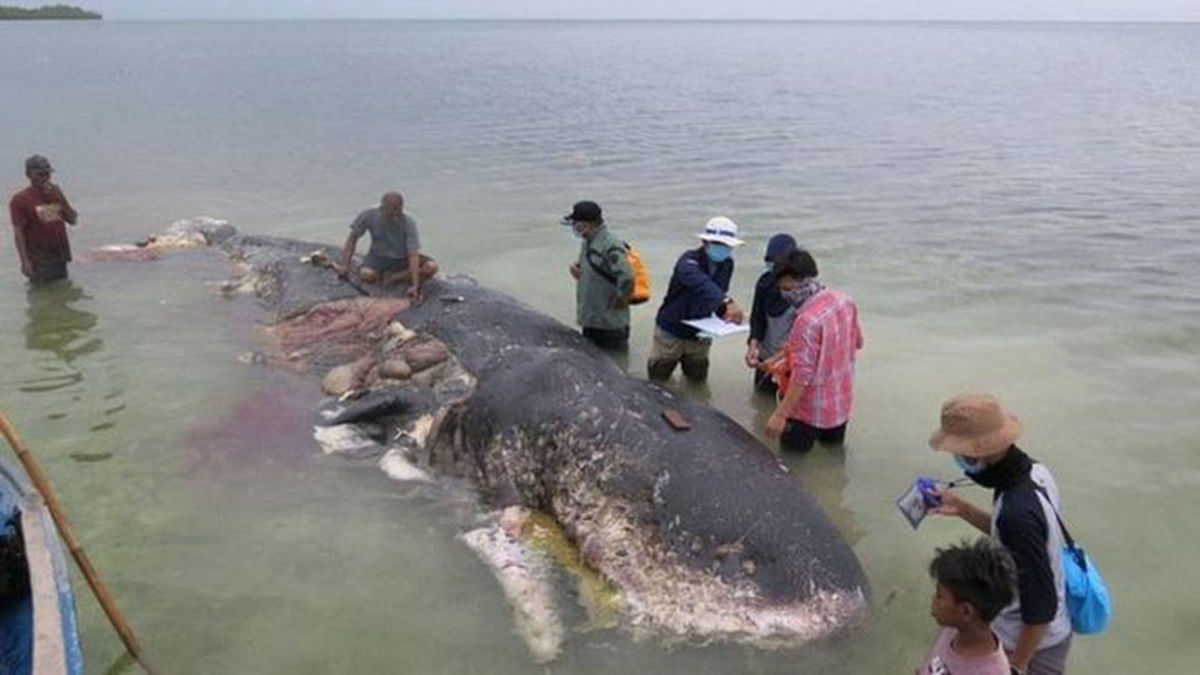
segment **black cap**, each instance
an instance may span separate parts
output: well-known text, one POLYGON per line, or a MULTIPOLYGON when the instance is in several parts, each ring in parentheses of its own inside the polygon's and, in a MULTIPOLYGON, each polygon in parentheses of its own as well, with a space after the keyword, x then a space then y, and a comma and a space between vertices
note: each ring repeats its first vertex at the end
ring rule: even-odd
POLYGON ((596 203, 592 201, 581 201, 574 204, 572 212, 563 218, 563 224, 570 225, 576 222, 588 222, 599 223, 603 222, 601 207, 596 203))
POLYGON ((797 243, 791 235, 784 233, 780 233, 771 237, 767 245, 764 258, 765 262, 777 262, 781 257, 797 247, 797 243))
POLYGON ((32 173, 39 172, 52 173, 53 169, 49 161, 46 157, 39 155, 32 155, 25 160, 25 167, 26 175, 31 175, 32 173))

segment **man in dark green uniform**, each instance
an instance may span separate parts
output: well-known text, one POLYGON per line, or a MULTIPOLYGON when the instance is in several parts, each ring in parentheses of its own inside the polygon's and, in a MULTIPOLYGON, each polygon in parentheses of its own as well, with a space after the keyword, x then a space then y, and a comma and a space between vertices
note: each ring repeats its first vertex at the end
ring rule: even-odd
POLYGON ((625 244, 610 231, 604 222, 600 205, 590 201, 582 201, 575 204, 571 213, 562 219, 562 224, 571 228, 582 240, 579 257, 569 268, 571 276, 576 280, 577 320, 584 337, 603 349, 622 351, 628 348, 630 317, 628 300, 634 284, 633 270, 628 260, 625 244))

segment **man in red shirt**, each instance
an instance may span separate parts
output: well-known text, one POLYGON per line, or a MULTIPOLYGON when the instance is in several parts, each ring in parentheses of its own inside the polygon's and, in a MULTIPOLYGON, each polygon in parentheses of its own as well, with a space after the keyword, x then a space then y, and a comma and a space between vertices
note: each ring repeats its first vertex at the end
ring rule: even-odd
POLYGON ((39 285, 67 277, 67 264, 72 259, 65 224, 76 224, 77 213, 70 205, 62 190, 50 180, 53 170, 47 158, 35 154, 25 161, 25 171, 30 183, 29 187, 14 194, 10 202, 10 214, 22 273, 32 284, 39 285))
POLYGON ((803 249, 795 249, 784 258, 776 274, 778 288, 784 299, 798 309, 780 357, 787 362, 778 364, 788 372, 786 387, 779 390, 780 401, 767 423, 766 434, 780 437, 781 445, 787 449, 808 451, 816 441, 839 444, 843 441, 851 409, 856 353, 864 344, 857 307, 849 294, 825 287, 817 281, 817 266, 811 255, 803 249))

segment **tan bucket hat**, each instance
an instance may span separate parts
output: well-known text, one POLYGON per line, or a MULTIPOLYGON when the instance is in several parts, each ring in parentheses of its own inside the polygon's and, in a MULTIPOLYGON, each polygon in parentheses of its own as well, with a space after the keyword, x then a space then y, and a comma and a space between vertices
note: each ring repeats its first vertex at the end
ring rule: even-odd
POLYGON ((997 454, 1008 448, 1022 434, 1023 428, 1017 417, 1005 413, 996 398, 989 394, 960 394, 944 402, 941 411, 941 427, 932 434, 928 444, 934 449, 969 457, 983 457, 997 454))

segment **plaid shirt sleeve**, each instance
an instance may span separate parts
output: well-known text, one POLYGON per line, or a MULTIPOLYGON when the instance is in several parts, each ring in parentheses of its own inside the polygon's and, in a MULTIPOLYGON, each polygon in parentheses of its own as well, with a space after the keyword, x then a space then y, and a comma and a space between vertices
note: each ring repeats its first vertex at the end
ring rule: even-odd
POLYGON ((805 386, 809 386, 812 382, 817 370, 817 359, 820 352, 821 339, 820 324, 813 322, 809 316, 802 313, 797 315, 788 336, 789 346, 789 362, 791 373, 791 380, 805 386))

